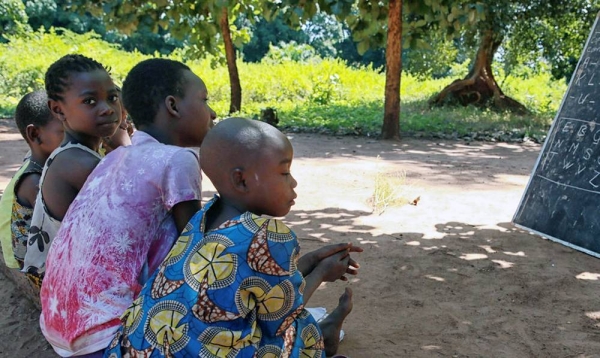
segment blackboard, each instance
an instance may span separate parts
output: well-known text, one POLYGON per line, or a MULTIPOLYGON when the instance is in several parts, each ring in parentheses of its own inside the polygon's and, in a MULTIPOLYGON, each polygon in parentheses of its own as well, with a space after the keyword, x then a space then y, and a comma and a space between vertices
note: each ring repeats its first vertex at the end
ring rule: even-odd
POLYGON ((528 229, 548 238, 600 258, 600 40, 599 13, 593 25, 579 61, 541 151, 513 220, 517 226, 528 229))

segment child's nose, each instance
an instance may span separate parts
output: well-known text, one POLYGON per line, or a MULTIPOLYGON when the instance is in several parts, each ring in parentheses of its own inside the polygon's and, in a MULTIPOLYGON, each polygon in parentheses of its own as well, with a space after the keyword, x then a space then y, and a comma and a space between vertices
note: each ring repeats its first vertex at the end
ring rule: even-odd
POLYGON ((101 115, 109 115, 114 113, 115 111, 115 110, 108 102, 104 101, 103 100, 100 104, 100 111, 101 115))
POLYGON ((292 181, 291 186, 292 188, 296 188, 297 186, 297 182, 293 176, 292 177, 292 181))

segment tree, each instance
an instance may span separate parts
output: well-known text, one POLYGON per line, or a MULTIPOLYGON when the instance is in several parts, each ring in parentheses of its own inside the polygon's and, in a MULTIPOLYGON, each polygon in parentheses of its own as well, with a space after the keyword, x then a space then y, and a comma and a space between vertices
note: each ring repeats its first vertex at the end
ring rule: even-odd
POLYGON ((120 44, 125 50, 130 51, 136 50, 146 54, 152 54, 158 52, 162 54, 169 54, 176 48, 182 46, 182 42, 175 39, 166 31, 162 29, 158 29, 156 33, 152 32, 151 28, 144 23, 140 23, 135 32, 128 36, 123 35, 119 31, 107 29, 102 18, 97 17, 86 11, 76 12, 64 9, 70 4, 70 0, 23 0, 28 18, 27 23, 34 29, 38 30, 41 26, 47 30, 52 27, 57 28, 64 28, 79 34, 81 34, 92 31, 100 35, 105 41, 120 44))
POLYGON ((27 24, 28 18, 26 13, 24 4, 19 0, 5 0, 0 3, 0 42, 5 42, 6 40, 5 35, 19 34, 30 30, 27 24))
POLYGON ((264 56, 268 53, 271 45, 279 45, 281 42, 286 43, 293 42, 301 44, 307 43, 308 37, 303 31, 295 30, 284 24, 281 18, 277 17, 269 21, 261 17, 256 18, 254 22, 244 17, 238 17, 238 22, 235 26, 250 28, 250 41, 242 46, 243 59, 247 62, 260 62, 264 56))
POLYGON ((67 9, 86 12, 103 19, 108 28, 115 28, 127 34, 134 34, 140 27, 145 26, 155 32, 162 31, 167 31, 176 38, 183 40, 189 45, 188 54, 193 57, 201 57, 208 53, 226 59, 230 77, 231 91, 230 113, 241 111, 242 91, 236 61, 236 47, 248 39, 247 31, 243 29, 237 29, 234 24, 237 15, 245 14, 248 19, 258 12, 257 4, 262 0, 231 1, 223 0, 198 1, 188 0, 159 0, 151 2, 143 0, 133 0, 121 2, 106 0, 95 0, 91 2, 83 0, 76 0, 68 2, 67 9))
POLYGON ((389 0, 388 29, 387 35, 386 58, 386 71, 385 92, 384 115, 382 129, 382 137, 386 139, 400 139, 399 115, 400 111, 400 86, 401 84, 400 75, 395 76, 402 73, 402 58, 401 54, 402 48, 402 0, 389 0))
POLYGON ((307 21, 319 10, 335 16, 339 21, 345 21, 352 32, 353 39, 357 44, 358 52, 362 54, 371 49, 386 47, 386 75, 384 117, 382 128, 382 139, 398 139, 400 135, 399 121, 400 117, 400 92, 402 65, 402 46, 409 48, 425 47, 428 45, 420 38, 427 31, 443 27, 449 36, 457 33, 463 23, 473 22, 479 15, 478 9, 474 6, 449 0, 383 0, 379 1, 361 0, 321 0, 311 1, 281 0, 266 9, 281 15, 293 26, 299 26, 300 21, 307 21))
POLYGON ((465 78, 455 81, 444 89, 429 102, 435 105, 441 105, 449 103, 471 104, 522 113, 529 112, 526 107, 503 93, 493 74, 492 63, 501 45, 508 38, 508 46, 504 47, 503 55, 509 66, 533 58, 537 61, 542 57, 554 67, 555 76, 565 76, 573 66, 583 46, 589 28, 598 9, 590 0, 555 1, 541 0, 499 0, 497 1, 474 4, 482 15, 476 19, 476 25, 471 29, 463 30, 463 36, 469 41, 478 41, 478 48, 468 74, 465 78))

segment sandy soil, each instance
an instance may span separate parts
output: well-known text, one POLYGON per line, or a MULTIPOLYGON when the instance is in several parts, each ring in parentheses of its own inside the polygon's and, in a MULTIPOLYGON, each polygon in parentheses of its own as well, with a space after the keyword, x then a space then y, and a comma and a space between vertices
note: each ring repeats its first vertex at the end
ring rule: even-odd
MULTIPOLYGON (((365 251, 357 257, 362 266, 360 274, 347 282, 324 284, 311 299, 310 306, 324 306, 331 310, 346 285, 354 290, 354 310, 345 323, 346 336, 338 352, 354 358, 365 357, 600 357, 600 303, 597 298, 600 285, 600 260, 516 228, 510 223, 541 147, 533 144, 511 144, 412 139, 390 142, 361 138, 290 134, 296 157, 292 170, 299 183, 297 204, 286 219, 300 237, 304 250, 314 249, 323 244, 349 241, 363 246, 365 251), (377 174, 398 185, 403 203, 419 197, 418 204, 389 207, 382 213, 374 213, 368 199, 373 195, 377 174)), ((37 326, 38 313, 4 277, 0 278, 0 333, 0 356, 33 357, 54 357, 37 326)), ((27 148, 10 122, 0 122, 0 188, 4 187, 18 165, 27 148)), ((207 181, 205 196, 210 197, 214 190, 207 181)))

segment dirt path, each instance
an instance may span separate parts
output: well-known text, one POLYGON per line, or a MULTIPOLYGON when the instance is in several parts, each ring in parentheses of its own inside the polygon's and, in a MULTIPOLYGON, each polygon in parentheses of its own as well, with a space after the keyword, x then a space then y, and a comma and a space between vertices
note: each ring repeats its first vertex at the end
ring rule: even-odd
MULTIPOLYGON (((600 305, 598 299, 600 260, 515 228, 510 223, 540 149, 538 145, 525 145, 407 139, 397 143, 362 138, 291 134, 296 158, 291 169, 299 183, 297 203, 286 220, 297 233, 305 250, 311 250, 322 244, 349 241, 362 245, 366 250, 357 258, 362 265, 360 275, 346 283, 340 282, 324 284, 311 300, 310 306, 334 307, 345 285, 349 285, 355 292, 354 308, 345 325, 346 336, 339 351, 354 358, 363 357, 600 357, 600 305), (377 175, 400 189, 397 195, 405 202, 419 197, 418 205, 389 206, 382 214, 374 213, 368 200, 374 192, 377 175)), ((37 314, 30 304, 23 301, 4 278, 0 276, 0 312, 8 312, 0 320, 0 330, 7 339, 0 340, 0 357, 9 352, 21 357, 52 357, 36 325, 37 314)), ((4 187, 27 149, 13 128, 5 122, 0 129, 0 187, 4 187)), ((213 193, 210 183, 205 183, 205 197, 213 193)))

